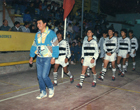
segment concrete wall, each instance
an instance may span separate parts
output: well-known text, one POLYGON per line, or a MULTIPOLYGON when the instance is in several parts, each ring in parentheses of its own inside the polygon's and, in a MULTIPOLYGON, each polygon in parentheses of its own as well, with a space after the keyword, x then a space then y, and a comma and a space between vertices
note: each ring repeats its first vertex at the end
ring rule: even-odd
POLYGON ((134 27, 129 26, 125 25, 124 24, 122 28, 132 29, 134 31, 134 35, 139 38, 140 38, 140 34, 139 30, 140 28, 140 24, 135 24, 135 20, 138 19, 140 19, 140 14, 117 14, 116 17, 116 21, 124 21, 132 23, 134 26, 134 27))
MULTIPOLYGON (((1 58, 0 63, 13 62, 22 61, 29 60, 29 52, 10 52, 6 53, 0 53, 0 60, 1 58)), ((29 67, 29 64, 23 64, 10 66, 0 67, 0 74, 4 74, 16 72, 21 71, 25 71, 29 70, 36 69, 36 66, 34 62, 33 67, 29 67)))

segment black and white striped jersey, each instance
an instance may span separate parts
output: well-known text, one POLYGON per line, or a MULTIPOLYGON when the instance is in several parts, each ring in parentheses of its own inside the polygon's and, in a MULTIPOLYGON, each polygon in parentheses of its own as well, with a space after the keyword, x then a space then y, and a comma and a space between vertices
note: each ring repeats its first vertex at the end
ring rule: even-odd
POLYGON ((129 39, 128 37, 122 38, 122 37, 118 39, 118 51, 116 52, 119 52, 119 50, 124 50, 122 51, 126 52, 130 53, 131 49, 130 37, 129 39))
POLYGON ((130 39, 131 43, 131 49, 135 49, 137 52, 138 48, 138 42, 136 37, 134 37, 130 39))
POLYGON ((59 56, 67 56, 65 57, 69 59, 71 56, 70 48, 68 42, 65 40, 61 40, 59 43, 59 56))
POLYGON ((113 36, 112 38, 107 37, 104 42, 104 43, 103 47, 106 53, 112 53, 116 52, 117 48, 117 37, 113 36))
POLYGON ((97 42, 93 39, 89 41, 87 40, 89 39, 83 41, 82 50, 82 54, 81 58, 85 59, 83 58, 89 56, 90 56, 94 59, 97 60, 97 59, 99 55, 98 47, 97 42))

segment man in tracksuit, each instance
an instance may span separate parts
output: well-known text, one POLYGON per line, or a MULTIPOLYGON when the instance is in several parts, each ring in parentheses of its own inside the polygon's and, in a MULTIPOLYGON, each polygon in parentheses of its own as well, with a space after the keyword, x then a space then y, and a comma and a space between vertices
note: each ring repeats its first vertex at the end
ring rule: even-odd
POLYGON ((59 49, 57 37, 55 33, 51 30, 46 27, 46 20, 43 18, 39 18, 37 21, 37 26, 39 30, 40 31, 36 33, 34 41, 30 50, 30 58, 29 63, 32 64, 33 62, 33 58, 37 55, 36 63, 37 69, 37 74, 39 85, 40 91, 40 95, 35 98, 40 99, 47 97, 47 96, 46 87, 49 89, 49 95, 48 97, 51 98, 54 96, 54 88, 52 83, 49 77, 49 72, 51 67, 52 66, 50 65, 55 63, 55 58, 57 58, 59 54, 59 49))

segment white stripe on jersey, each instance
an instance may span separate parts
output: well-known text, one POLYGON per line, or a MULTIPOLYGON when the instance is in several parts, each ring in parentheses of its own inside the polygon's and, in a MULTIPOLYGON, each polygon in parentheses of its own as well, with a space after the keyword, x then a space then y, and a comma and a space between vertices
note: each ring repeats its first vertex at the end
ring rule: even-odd
MULTIPOLYGON (((97 38, 94 34, 93 37, 93 38, 97 43, 97 38)), ((88 40, 88 36, 85 36, 84 38, 84 42, 86 40, 88 40)))
POLYGON ((136 37, 134 37, 130 39, 131 43, 131 49, 135 49, 137 52, 138 48, 138 42, 136 37))
POLYGON ((114 35, 112 38, 107 37, 104 42, 104 46, 103 44, 104 47, 103 47, 105 51, 105 52, 112 53, 116 52, 117 46, 117 39, 114 35))
POLYGON ((70 48, 68 42, 65 40, 61 40, 59 43, 59 56, 65 55, 67 58, 70 58, 71 56, 70 48))
POLYGON ((118 51, 121 50, 125 50, 123 51, 127 52, 125 51, 130 52, 131 48, 131 46, 130 39, 127 37, 123 39, 122 37, 118 39, 118 51))
POLYGON ((83 58, 87 56, 90 56, 96 60, 97 60, 97 59, 99 55, 98 47, 97 42, 93 39, 89 41, 88 40, 84 40, 83 42, 82 49, 82 54, 81 58, 83 58))

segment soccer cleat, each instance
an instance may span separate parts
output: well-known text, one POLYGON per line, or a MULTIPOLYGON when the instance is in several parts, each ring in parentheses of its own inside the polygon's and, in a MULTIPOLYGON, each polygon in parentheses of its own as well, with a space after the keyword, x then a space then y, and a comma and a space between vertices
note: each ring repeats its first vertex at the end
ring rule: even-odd
POLYGON ((121 77, 124 77, 124 73, 123 74, 122 72, 121 77))
POLYGON ((103 81, 103 79, 100 75, 98 79, 102 81, 103 81))
POLYGON ((120 76, 122 73, 120 70, 118 74, 120 76))
POLYGON ((112 76, 112 81, 115 81, 115 77, 112 76))
POLYGON ((71 64, 75 65, 76 64, 72 61, 71 60, 71 64))
POLYGON ((37 99, 41 99, 47 97, 47 93, 44 91, 42 91, 40 95, 35 98, 37 99))
POLYGON ((49 98, 52 98, 54 95, 54 89, 56 88, 49 88, 49 98))
POLYGON ((81 88, 83 87, 79 84, 77 84, 76 86, 77 88, 81 88))
POLYGON ((70 83, 73 83, 74 81, 74 77, 73 75, 71 79, 70 77, 70 83))
POLYGON ((57 83, 53 82, 53 86, 57 86, 57 83))
POLYGON ((96 85, 96 83, 94 82, 92 82, 92 87, 95 87, 96 85))
POLYGON ((135 71, 135 68, 133 68, 132 71, 135 71))
POLYGON ((85 73, 85 78, 90 77, 90 75, 86 74, 85 73))

